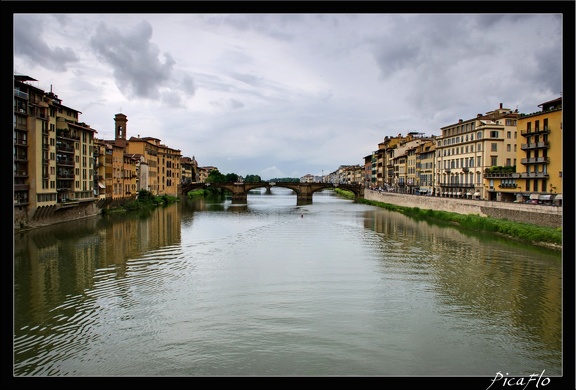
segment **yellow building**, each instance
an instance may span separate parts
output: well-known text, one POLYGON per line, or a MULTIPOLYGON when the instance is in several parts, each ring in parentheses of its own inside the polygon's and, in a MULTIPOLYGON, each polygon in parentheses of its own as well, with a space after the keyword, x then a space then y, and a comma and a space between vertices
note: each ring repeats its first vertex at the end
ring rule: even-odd
POLYGON ((537 203, 550 203, 555 202, 561 205, 562 193, 562 176, 563 172, 562 159, 562 146, 563 138, 562 117, 563 113, 562 106, 562 97, 540 104, 541 111, 521 115, 518 120, 521 138, 517 154, 517 159, 520 163, 514 178, 517 187, 515 192, 517 201, 537 203))
POLYGON ((28 76, 14 75, 14 98, 13 102, 14 114, 14 194, 15 220, 27 220, 46 216, 62 208, 74 207, 83 202, 91 202, 95 201, 94 178, 93 142, 96 131, 78 119, 81 112, 62 104, 62 100, 52 92, 46 92, 32 84, 38 81, 28 76))
POLYGON ((416 173, 418 180, 418 194, 423 195, 433 195, 434 191, 434 182, 435 176, 434 172, 435 168, 435 156, 436 146, 434 138, 431 139, 418 146, 417 155, 417 162, 416 173))

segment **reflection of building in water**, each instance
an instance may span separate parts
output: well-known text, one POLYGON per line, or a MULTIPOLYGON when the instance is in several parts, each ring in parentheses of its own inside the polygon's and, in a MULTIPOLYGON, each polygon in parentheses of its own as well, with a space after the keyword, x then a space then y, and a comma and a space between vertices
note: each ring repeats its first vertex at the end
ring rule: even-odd
POLYGON ((107 252, 105 265, 116 264, 114 265, 124 264, 131 259, 136 258, 147 252, 166 246, 172 245, 180 242, 181 226, 181 217, 178 205, 176 204, 167 207, 160 207, 153 211, 149 217, 143 218, 136 217, 128 219, 122 219, 122 221, 117 223, 113 223, 103 231, 104 236, 103 239, 105 243, 104 247, 107 252))
POLYGON ((14 261, 14 281, 19 301, 14 303, 22 307, 32 307, 36 309, 30 315, 37 316, 39 321, 53 308, 65 301, 67 297, 81 295, 94 287, 96 270, 110 267, 120 276, 125 276, 127 263, 160 248, 180 243, 181 237, 180 223, 181 218, 179 205, 174 204, 153 210, 150 216, 144 217, 123 215, 106 218, 90 218, 32 230, 24 234, 25 238, 15 240, 14 261))
MULTIPOLYGON (((542 340, 549 340, 551 344, 560 343, 562 306, 561 252, 527 245, 484 233, 464 232, 450 226, 423 221, 417 221, 400 213, 380 211, 365 213, 365 227, 374 230, 381 239, 379 246, 382 251, 381 263, 385 273, 395 269, 401 274, 413 274, 420 288, 428 283, 436 292, 443 305, 484 318, 493 318, 501 327, 507 324, 517 332, 527 332, 542 340), (550 307, 550 302, 559 309, 543 311, 543 307, 550 307), (534 324, 530 329, 519 329, 527 323, 534 324), (527 272, 539 275, 534 278, 526 278, 527 272), (539 253, 535 260, 534 251, 539 253)), ((560 345, 553 345, 553 349, 560 349, 560 345)))

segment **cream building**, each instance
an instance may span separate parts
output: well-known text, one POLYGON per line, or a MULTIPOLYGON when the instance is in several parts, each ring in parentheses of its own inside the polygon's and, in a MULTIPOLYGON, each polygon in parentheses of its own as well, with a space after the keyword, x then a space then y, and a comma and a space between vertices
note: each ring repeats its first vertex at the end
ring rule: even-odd
POLYGON ((517 111, 513 111, 507 108, 503 108, 501 103, 498 109, 488 112, 484 115, 478 114, 476 118, 464 121, 460 119, 457 123, 441 128, 441 135, 436 140, 436 195, 448 197, 497 200, 497 192, 494 187, 490 187, 484 180, 484 174, 487 168, 500 166, 515 167, 516 161, 517 119, 519 115, 517 111))

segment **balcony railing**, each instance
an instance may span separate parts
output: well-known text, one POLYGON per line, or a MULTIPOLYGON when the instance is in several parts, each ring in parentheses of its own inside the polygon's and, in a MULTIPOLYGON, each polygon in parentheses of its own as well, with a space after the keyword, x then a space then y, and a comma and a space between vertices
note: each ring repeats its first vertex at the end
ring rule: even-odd
POLYGON ((488 172, 484 174, 485 179, 486 178, 512 178, 515 173, 513 172, 488 172))
POLYGON ((549 178, 549 174, 546 172, 532 172, 528 173, 520 173, 520 178, 528 178, 545 179, 549 178))
POLYGON ((542 142, 525 144, 521 144, 521 149, 524 150, 538 149, 545 148, 549 148, 549 142, 545 141, 547 142, 542 142))
POLYGON ((543 163, 548 164, 549 162, 549 158, 547 157, 538 157, 534 158, 525 158, 521 159, 521 163, 525 165, 530 164, 541 164, 543 163))
POLYGON ((14 89, 14 96, 27 100, 28 100, 28 93, 23 92, 17 89, 14 89))
POLYGON ((521 135, 525 137, 532 136, 532 135, 549 134, 550 132, 549 126, 546 127, 537 129, 523 130, 521 130, 521 135))

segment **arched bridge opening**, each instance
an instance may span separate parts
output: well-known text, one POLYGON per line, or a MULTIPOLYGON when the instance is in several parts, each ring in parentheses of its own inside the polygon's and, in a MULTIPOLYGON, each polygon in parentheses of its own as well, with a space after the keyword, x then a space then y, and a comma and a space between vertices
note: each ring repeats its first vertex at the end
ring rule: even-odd
POLYGON ((352 192, 355 200, 364 197, 364 186, 357 184, 321 183, 302 183, 280 182, 258 182, 254 183, 194 183, 186 184, 181 186, 181 193, 185 195, 192 190, 200 188, 221 188, 229 191, 232 195, 232 204, 246 204, 248 192, 255 189, 261 188, 265 188, 269 191, 272 187, 279 187, 291 189, 296 193, 297 201, 297 205, 312 204, 313 193, 326 189, 339 188, 352 192))

